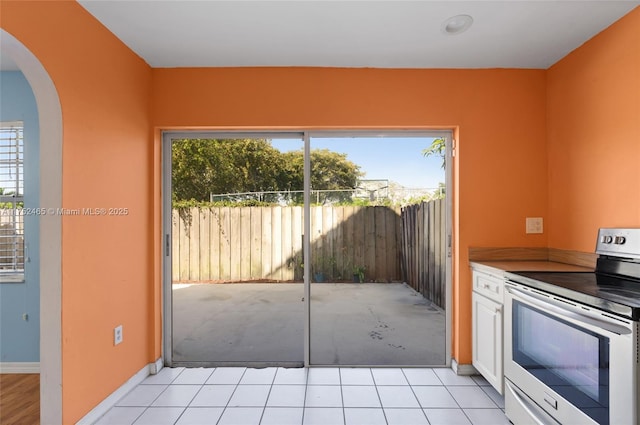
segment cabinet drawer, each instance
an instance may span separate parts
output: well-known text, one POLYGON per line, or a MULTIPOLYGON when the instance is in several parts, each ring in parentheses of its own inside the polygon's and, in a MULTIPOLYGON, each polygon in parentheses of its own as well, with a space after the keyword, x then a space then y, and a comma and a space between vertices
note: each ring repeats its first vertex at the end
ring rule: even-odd
POLYGON ((473 270, 473 290, 480 294, 481 294, 502 304, 503 302, 504 279, 499 278, 492 275, 473 270))

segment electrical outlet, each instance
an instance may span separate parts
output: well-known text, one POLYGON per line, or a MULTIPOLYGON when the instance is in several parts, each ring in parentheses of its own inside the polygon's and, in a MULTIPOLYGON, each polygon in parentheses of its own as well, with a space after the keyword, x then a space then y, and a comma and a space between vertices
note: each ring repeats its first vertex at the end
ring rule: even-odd
POLYGON ((526 233, 529 234, 542 234, 543 232, 543 218, 541 217, 527 217, 526 220, 526 233))
POLYGON ((120 344, 123 340, 123 329, 122 325, 120 325, 115 328, 114 329, 114 345, 116 345, 120 344))

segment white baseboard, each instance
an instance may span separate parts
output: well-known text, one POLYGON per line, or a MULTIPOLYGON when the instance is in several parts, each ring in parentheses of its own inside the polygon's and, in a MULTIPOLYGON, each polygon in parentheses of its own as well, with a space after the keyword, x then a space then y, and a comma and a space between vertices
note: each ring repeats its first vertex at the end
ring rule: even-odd
POLYGON ((452 358, 451 365, 451 369, 458 375, 467 376, 474 375, 478 375, 479 373, 478 372, 472 364, 458 364, 456 360, 452 358))
POLYGON ((153 375, 157 374, 163 367, 164 366, 162 357, 155 361, 157 362, 155 362, 150 364, 149 367, 150 374, 153 375))
POLYGON ((40 362, 0 362, 0 373, 5 374, 40 374, 40 362))
POLYGON ((81 419, 75 425, 89 425, 94 423, 110 410, 125 395, 139 384, 154 371, 156 374, 159 370, 157 364, 163 365, 162 359, 160 359, 155 362, 147 364, 122 385, 95 407, 81 419))

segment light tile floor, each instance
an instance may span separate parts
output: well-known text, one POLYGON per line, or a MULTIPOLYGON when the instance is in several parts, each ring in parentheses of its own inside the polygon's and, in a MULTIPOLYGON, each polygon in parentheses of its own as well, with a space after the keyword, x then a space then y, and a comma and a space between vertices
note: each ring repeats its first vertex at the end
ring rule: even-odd
POLYGON ((229 367, 225 368, 164 368, 158 374, 149 377, 125 396, 98 421, 95 425, 166 424, 188 425, 231 424, 245 425, 262 424, 286 425, 291 424, 349 425, 476 424, 510 424, 504 414, 504 399, 481 377, 456 376, 451 369, 443 368, 319 368, 299 369, 270 368, 258 369, 229 367))

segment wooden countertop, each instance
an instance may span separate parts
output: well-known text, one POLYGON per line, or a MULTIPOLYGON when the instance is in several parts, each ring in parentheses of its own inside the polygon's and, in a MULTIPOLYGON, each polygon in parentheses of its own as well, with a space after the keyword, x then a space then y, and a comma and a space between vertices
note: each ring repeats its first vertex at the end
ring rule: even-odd
POLYGON ((472 269, 482 270, 491 273, 503 276, 504 272, 523 271, 547 271, 570 272, 593 272, 593 268, 586 267, 551 261, 474 261, 470 262, 472 269))
POLYGON ((548 248, 521 248, 471 247, 469 251, 469 259, 471 267, 475 269, 480 269, 484 268, 486 272, 503 276, 505 272, 528 271, 593 272, 596 266, 597 254, 548 248))

